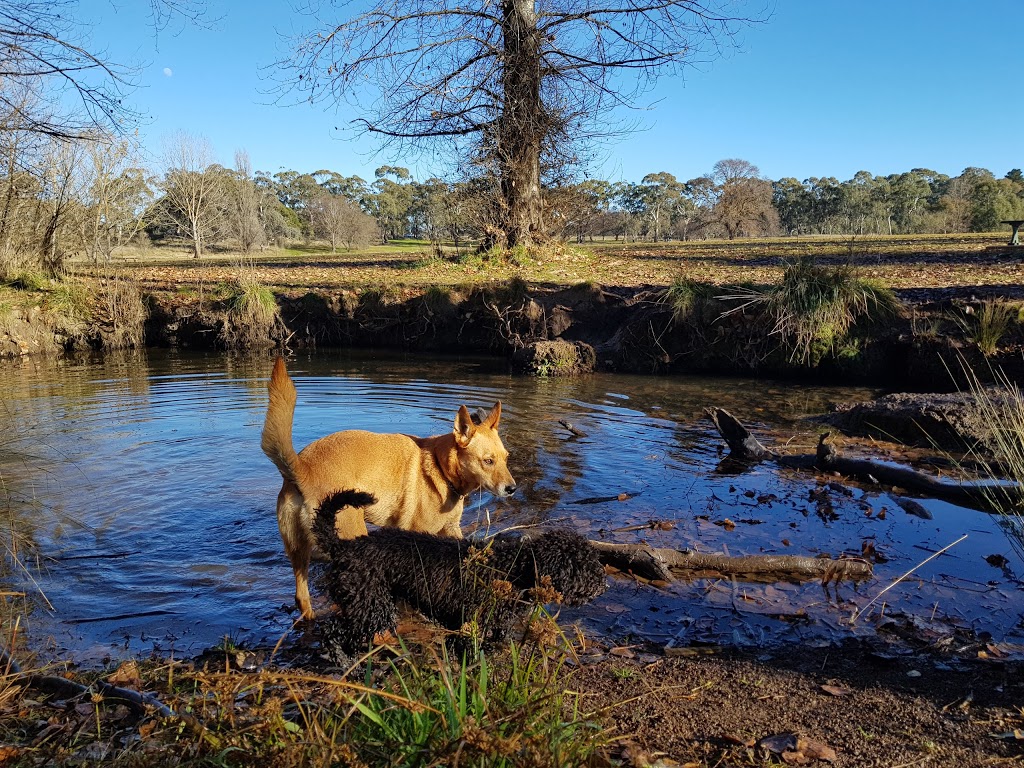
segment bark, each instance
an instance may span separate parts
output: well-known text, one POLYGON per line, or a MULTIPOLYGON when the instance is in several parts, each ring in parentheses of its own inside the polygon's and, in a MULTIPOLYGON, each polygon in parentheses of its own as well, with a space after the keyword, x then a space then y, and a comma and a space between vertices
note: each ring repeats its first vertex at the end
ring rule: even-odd
POLYGON ((764 555, 733 557, 717 554, 693 552, 662 548, 653 548, 645 544, 620 545, 591 541, 602 563, 649 580, 672 582, 676 574, 692 577, 698 576, 725 575, 757 581, 774 580, 797 580, 820 579, 825 583, 843 580, 863 580, 872 577, 872 566, 868 562, 857 559, 830 559, 782 555, 764 555))
POLYGON ((541 229, 540 160, 544 113, 540 90, 540 38, 534 0, 506 0, 502 4, 502 31, 505 57, 503 75, 503 114, 497 129, 497 153, 500 170, 504 223, 503 228, 508 247, 530 244, 541 229))

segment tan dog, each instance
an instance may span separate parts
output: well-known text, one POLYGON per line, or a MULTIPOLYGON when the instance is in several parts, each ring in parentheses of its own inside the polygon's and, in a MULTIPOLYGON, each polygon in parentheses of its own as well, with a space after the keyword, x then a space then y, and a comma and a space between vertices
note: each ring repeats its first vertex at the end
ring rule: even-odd
POLYGON ((372 492, 378 501, 362 509, 351 508, 337 515, 335 528, 339 538, 348 539, 367 534, 366 523, 461 538, 461 519, 466 495, 482 488, 501 498, 513 494, 517 486, 507 467, 507 452, 497 432, 501 414, 501 402, 496 403, 488 416, 476 425, 464 405, 460 407, 451 433, 424 438, 398 434, 381 434, 357 430, 336 432, 313 442, 297 454, 292 446, 292 426, 297 393, 280 356, 275 363, 269 385, 269 402, 261 443, 262 450, 279 469, 284 481, 277 502, 277 517, 282 538, 296 578, 296 602, 304 618, 314 618, 308 587, 308 568, 313 550, 312 521, 324 497, 341 490, 358 489, 372 492))

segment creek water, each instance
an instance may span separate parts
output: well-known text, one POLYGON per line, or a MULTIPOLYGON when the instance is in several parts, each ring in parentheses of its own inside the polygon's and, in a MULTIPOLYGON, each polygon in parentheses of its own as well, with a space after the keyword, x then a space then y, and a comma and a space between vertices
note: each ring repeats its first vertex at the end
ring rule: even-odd
MULTIPOLYGON (((643 641, 660 645, 825 643, 853 635, 908 630, 935 643, 973 637, 1020 644, 1024 596, 1018 580, 1024 565, 997 518, 941 502, 922 500, 932 519, 908 515, 884 491, 822 487, 822 480, 765 463, 738 472, 722 464, 722 444, 702 409, 711 405, 726 407, 752 427, 784 436, 812 451, 818 427, 805 418, 826 411, 829 402, 870 397, 873 391, 760 380, 599 375, 573 380, 511 378, 500 360, 322 352, 293 358, 288 365, 299 392, 294 432, 297 449, 331 430, 355 428, 423 435, 449 431, 459 404, 484 407, 503 401, 502 431, 519 491, 510 501, 479 494, 470 499, 463 521, 466 531, 529 525, 564 525, 607 541, 740 554, 859 555, 866 541, 875 549, 875 578, 859 585, 759 584, 702 578, 661 589, 616 576, 608 592, 590 605, 561 612, 563 617, 619 645, 643 641), (849 618, 899 576, 966 532, 968 538, 885 593, 854 623, 849 618), (656 529, 617 530, 653 521, 672 523, 656 529), (586 436, 573 435, 560 422, 567 421, 586 436), (995 566, 985 560, 991 554, 1006 558, 995 566)), ((4 498, 5 589, 29 593, 31 606, 20 622, 36 649, 89 662, 148 653, 192 656, 228 637, 237 643, 263 644, 294 640, 293 579, 276 529, 275 504, 280 475, 258 449, 272 359, 154 351, 82 360, 21 360, 0 366, 0 469, 4 498)))

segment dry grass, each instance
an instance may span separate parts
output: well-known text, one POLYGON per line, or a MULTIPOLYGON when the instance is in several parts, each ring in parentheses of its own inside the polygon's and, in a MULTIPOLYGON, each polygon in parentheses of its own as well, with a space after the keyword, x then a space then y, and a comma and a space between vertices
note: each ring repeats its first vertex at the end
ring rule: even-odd
MULTIPOLYGON (((779 238, 651 244, 602 242, 517 253, 515 259, 498 260, 466 251, 461 259, 438 259, 427 241, 402 241, 332 255, 327 245, 313 244, 246 255, 257 280, 276 292, 298 295, 311 288, 333 290, 343 287, 389 286, 419 289, 431 285, 470 285, 521 278, 532 284, 572 285, 584 281, 617 286, 668 286, 680 279, 720 285, 749 283, 767 285, 780 282, 786 263, 807 255, 824 264, 851 263, 865 279, 874 279, 893 289, 957 286, 998 289, 1020 283, 1017 261, 984 249, 1005 244, 1003 235, 979 235, 848 238, 779 238)), ((180 285, 197 285, 234 281, 238 254, 216 254, 197 263, 172 247, 141 250, 127 266, 147 289, 171 290, 180 285)), ((90 272, 89 265, 76 265, 78 271, 90 272)))

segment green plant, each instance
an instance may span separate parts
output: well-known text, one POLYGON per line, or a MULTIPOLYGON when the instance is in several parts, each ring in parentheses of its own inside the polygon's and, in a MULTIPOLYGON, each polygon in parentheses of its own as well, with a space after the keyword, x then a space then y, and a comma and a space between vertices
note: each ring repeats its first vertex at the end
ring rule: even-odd
MULTIPOLYGON (((563 658, 556 651, 511 645, 505 667, 496 667, 477 649, 453 667, 448 658, 435 656, 432 664, 416 662, 406 655, 390 663, 386 683, 378 692, 350 699, 355 713, 348 723, 344 739, 358 751, 360 759, 370 765, 431 766, 458 764, 506 768, 541 765, 583 765, 604 744, 603 733, 594 716, 581 711, 578 695, 566 691, 561 675, 563 658)), ((366 684, 370 688, 371 670, 367 671, 366 684)))
POLYGON ((72 281, 61 281, 56 283, 46 298, 46 304, 47 308, 65 318, 72 320, 83 321, 88 319, 92 313, 92 307, 89 292, 83 284, 72 281))
POLYGON ((21 270, 4 276, 3 283, 8 286, 19 290, 32 291, 39 291, 44 290, 50 285, 50 280, 41 271, 25 270, 21 270))
POLYGON ((1016 306, 1009 302, 997 300, 984 300, 976 311, 970 316, 971 320, 965 320, 962 324, 968 337, 977 344, 983 355, 989 357, 996 353, 1000 342, 1005 335, 1010 325, 1019 313, 1016 306))
POLYGON ((240 348, 258 346, 269 342, 273 331, 281 322, 280 310, 273 292, 250 275, 243 274, 235 285, 230 287, 230 292, 225 302, 227 310, 221 336, 223 343, 230 348, 240 348))
POLYGON ((734 298, 747 299, 742 306, 760 305, 773 325, 771 333, 779 336, 789 351, 789 360, 811 365, 836 346, 858 321, 879 322, 893 318, 901 311, 901 304, 892 291, 875 281, 859 278, 850 264, 836 266, 820 265, 811 257, 802 257, 785 267, 781 283, 766 290, 753 290, 734 298))
POLYGON ((701 305, 713 298, 716 287, 685 278, 678 277, 663 292, 661 301, 671 308, 673 323, 678 324, 693 318, 701 305))

